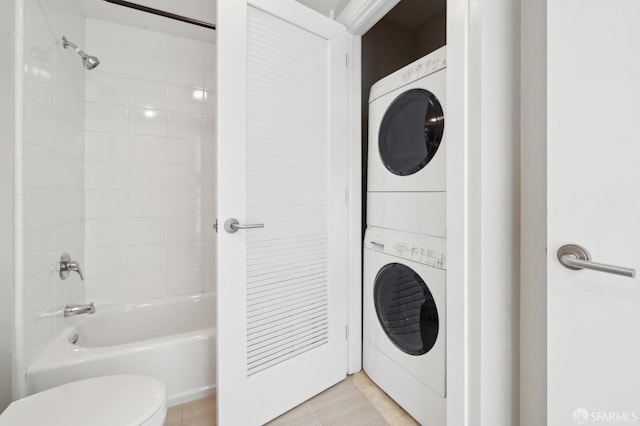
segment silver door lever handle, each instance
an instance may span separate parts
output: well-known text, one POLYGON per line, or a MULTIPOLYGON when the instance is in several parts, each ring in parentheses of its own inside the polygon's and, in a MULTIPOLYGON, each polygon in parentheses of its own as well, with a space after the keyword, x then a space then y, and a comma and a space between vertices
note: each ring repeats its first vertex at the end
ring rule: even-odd
POLYGON ((560 263, 569 269, 576 270, 587 269, 619 275, 632 278, 635 277, 635 269, 616 266, 591 261, 591 257, 588 251, 579 245, 571 244, 561 246, 557 253, 557 257, 560 263))
POLYGON ((240 224, 238 220, 234 218, 228 218, 224 225, 224 229, 229 233, 234 233, 241 229, 249 229, 264 228, 265 225, 263 223, 253 224, 240 224))

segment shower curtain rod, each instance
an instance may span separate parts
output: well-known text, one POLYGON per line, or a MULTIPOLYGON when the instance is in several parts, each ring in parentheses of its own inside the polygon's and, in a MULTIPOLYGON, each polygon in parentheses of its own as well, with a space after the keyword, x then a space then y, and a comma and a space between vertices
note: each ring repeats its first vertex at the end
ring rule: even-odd
POLYGON ((103 0, 106 2, 125 7, 160 16, 179 21, 195 25, 214 30, 216 30, 216 25, 186 17, 168 12, 141 5, 127 1, 123 0, 103 0))

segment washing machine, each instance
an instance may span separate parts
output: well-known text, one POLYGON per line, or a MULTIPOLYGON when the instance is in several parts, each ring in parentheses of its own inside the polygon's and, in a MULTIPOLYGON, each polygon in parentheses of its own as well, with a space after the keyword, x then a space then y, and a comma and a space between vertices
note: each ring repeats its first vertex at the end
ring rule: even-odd
POLYGON ((446 99, 446 46, 437 50, 382 79, 372 87, 369 100, 369 116, 367 225, 441 237, 446 237, 445 221, 446 203, 446 135, 445 121, 446 99), (429 212, 430 217, 425 221, 424 212, 429 212))
POLYGON ((363 352, 364 370, 373 381, 420 423, 437 426, 446 425, 446 241, 442 238, 424 236, 379 228, 369 227, 365 234, 364 248, 363 331, 363 352))

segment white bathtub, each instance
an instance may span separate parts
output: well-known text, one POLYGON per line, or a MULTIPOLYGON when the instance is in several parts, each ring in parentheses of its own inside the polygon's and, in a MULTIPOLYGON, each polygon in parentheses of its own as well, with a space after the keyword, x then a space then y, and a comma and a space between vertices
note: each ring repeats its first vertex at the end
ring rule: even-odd
POLYGON ((86 378, 112 374, 127 374, 132 373, 153 376, 163 381, 167 387, 168 405, 172 406, 210 395, 215 390, 215 303, 213 292, 195 296, 179 297, 146 303, 104 306, 96 305, 96 314, 77 316, 77 323, 63 331, 47 350, 28 368, 27 383, 30 394, 62 384, 86 378), (77 334, 77 342, 73 345, 72 340, 77 334))

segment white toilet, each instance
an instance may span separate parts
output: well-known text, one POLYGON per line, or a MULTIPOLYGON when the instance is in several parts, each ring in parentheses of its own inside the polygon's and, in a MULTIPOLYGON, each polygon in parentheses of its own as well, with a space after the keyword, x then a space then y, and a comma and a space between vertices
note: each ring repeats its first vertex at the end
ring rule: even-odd
POLYGON ((166 388, 162 382, 152 377, 133 375, 112 375, 78 381, 52 388, 13 402, 0 416, 0 426, 66 426, 72 424, 80 424, 90 426, 163 426, 166 414, 166 388))

